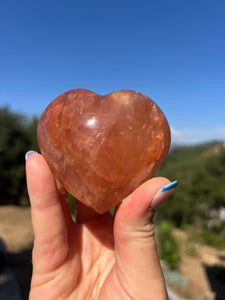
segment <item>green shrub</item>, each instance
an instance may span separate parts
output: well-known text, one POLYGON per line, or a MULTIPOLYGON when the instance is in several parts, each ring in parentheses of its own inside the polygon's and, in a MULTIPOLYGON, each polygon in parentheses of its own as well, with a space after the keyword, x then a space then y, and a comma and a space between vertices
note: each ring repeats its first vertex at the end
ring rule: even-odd
POLYGON ((203 228, 199 237, 199 241, 200 243, 208 245, 215 248, 223 250, 225 248, 225 244, 224 235, 215 233, 216 232, 212 232, 205 228, 203 228))
POLYGON ((178 244, 172 233, 173 227, 172 223, 168 221, 162 221, 159 226, 159 231, 158 235, 159 241, 159 253, 160 259, 165 260, 168 264, 171 269, 176 269, 180 261, 181 256, 180 255, 179 245, 178 244))

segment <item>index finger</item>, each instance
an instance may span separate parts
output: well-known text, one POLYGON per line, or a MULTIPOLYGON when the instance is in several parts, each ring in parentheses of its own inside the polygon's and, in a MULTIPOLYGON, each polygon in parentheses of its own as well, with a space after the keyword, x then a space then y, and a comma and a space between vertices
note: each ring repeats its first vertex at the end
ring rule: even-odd
POLYGON ((34 234, 34 249, 33 253, 34 257, 34 268, 38 268, 41 272, 53 269, 55 269, 60 262, 59 257, 64 259, 64 256, 67 255, 68 247, 67 227, 60 199, 60 196, 58 192, 55 179, 42 155, 38 154, 35 154, 28 157, 26 163, 27 186, 31 204, 31 212, 34 234))

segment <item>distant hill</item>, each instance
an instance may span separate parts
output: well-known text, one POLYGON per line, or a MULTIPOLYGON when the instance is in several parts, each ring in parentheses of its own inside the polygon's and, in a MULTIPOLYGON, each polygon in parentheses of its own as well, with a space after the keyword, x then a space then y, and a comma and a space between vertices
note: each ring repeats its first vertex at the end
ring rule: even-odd
POLYGON ((206 148, 216 145, 220 145, 225 143, 225 138, 224 141, 222 141, 214 140, 202 143, 192 144, 173 143, 172 143, 170 148, 170 152, 174 150, 190 148, 194 148, 199 147, 206 148))
POLYGON ((202 144, 195 146, 173 146, 165 161, 155 176, 164 176, 171 180, 178 180, 179 184, 175 191, 160 209, 160 217, 172 220, 177 226, 181 226, 185 224, 191 224, 198 220, 207 218, 209 210, 225 207, 225 142, 212 142, 210 143, 202 144))

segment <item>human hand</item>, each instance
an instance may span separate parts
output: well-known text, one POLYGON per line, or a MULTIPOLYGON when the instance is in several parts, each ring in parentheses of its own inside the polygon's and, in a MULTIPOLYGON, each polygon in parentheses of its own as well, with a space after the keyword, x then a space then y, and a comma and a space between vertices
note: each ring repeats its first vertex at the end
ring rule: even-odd
POLYGON ((167 299, 167 294, 163 275, 161 269, 155 241, 153 219, 154 211, 169 195, 176 185, 163 178, 153 178, 144 183, 125 199, 118 208, 114 217, 109 213, 100 215, 90 210, 79 202, 77 204, 77 216, 79 220, 79 224, 73 222, 70 216, 69 204, 65 201, 66 192, 55 180, 44 158, 38 154, 27 156, 26 164, 27 183, 31 206, 31 210, 34 234, 33 263, 33 270, 30 294, 30 300, 41 299, 74 299, 78 300, 113 299, 135 299, 139 300, 150 299, 158 300, 167 299), (165 192, 161 189, 167 185, 165 192))

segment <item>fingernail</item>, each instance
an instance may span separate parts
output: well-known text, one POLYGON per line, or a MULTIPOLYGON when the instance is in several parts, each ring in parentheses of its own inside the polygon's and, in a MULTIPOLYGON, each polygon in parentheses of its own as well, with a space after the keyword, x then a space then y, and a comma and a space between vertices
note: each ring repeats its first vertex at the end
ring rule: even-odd
POLYGON ((159 207, 164 201, 165 199, 166 201, 167 196, 167 192, 172 190, 177 186, 178 182, 179 181, 175 181, 167 185, 157 192, 154 197, 151 204, 151 209, 155 209, 159 207))
POLYGON ((27 160, 29 156, 33 155, 34 154, 38 154, 36 151, 32 150, 28 151, 25 155, 25 160, 27 160))
POLYGON ((122 203, 126 201, 127 197, 125 198, 121 201, 122 203))

